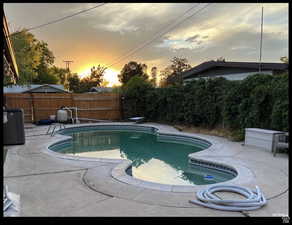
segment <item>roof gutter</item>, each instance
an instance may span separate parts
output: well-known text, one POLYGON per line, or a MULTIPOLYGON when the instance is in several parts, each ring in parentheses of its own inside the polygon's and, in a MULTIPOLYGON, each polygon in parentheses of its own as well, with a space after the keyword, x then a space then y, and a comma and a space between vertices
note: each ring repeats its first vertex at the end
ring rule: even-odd
POLYGON ((14 76, 17 81, 19 77, 19 75, 18 69, 17 65, 14 52, 13 49, 11 41, 9 37, 9 31, 7 21, 3 11, 3 32, 5 39, 5 52, 7 52, 7 60, 11 62, 12 62, 12 69, 15 75, 14 76))

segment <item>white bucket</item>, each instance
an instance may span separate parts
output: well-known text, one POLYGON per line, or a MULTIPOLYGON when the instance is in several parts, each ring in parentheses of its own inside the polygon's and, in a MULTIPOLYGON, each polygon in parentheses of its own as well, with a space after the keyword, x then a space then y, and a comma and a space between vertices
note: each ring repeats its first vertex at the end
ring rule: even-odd
POLYGON ((56 115, 51 115, 49 116, 50 120, 55 120, 56 119, 56 115))

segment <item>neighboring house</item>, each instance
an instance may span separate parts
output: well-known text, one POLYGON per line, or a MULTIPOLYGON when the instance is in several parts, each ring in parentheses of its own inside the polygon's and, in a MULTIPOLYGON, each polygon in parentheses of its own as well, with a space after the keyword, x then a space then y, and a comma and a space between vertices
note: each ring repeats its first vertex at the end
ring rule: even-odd
POLYGON ((207 61, 187 71, 183 72, 182 76, 184 81, 184 82, 188 82, 192 80, 202 78, 219 77, 223 77, 229 80, 241 80, 245 78, 250 75, 254 74, 259 73, 259 67, 261 64, 261 74, 277 74, 282 73, 288 71, 288 64, 282 63, 261 63, 260 65, 256 62, 234 62, 212 61, 207 61))
POLYGON ((70 91, 65 90, 63 85, 44 84, 40 85, 32 84, 34 85, 21 85, 23 86, 17 85, 12 85, 5 87, 4 88, 4 93, 67 93, 70 91))
POLYGON ((95 93, 93 92, 97 93, 110 92, 112 92, 113 88, 107 87, 94 87, 90 88, 89 92, 92 93, 92 92, 95 93))
POLYGON ((4 37, 3 59, 3 67, 4 77, 2 78, 4 81, 4 86, 6 82, 11 84, 16 83, 19 77, 18 70, 12 45, 9 32, 8 25, 3 11, 3 33, 4 37))

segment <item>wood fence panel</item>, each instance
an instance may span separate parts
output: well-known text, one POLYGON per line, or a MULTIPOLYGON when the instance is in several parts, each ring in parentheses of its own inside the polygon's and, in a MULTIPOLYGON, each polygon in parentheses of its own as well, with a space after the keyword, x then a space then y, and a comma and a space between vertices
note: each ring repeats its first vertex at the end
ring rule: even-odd
POLYGON ((74 103, 75 103, 75 107, 78 107, 78 117, 82 118, 86 118, 107 120, 116 120, 121 119, 120 112, 119 101, 120 97, 118 94, 112 93, 107 93, 99 94, 95 93, 91 93, 89 94, 74 94, 72 95, 74 103))
POLYGON ((34 93, 33 96, 33 100, 35 112, 35 121, 38 121, 42 119, 48 119, 50 115, 56 115, 56 111, 62 106, 71 106, 71 95, 66 93, 65 94, 61 93, 34 93))
POLYGON ((33 115, 32 106, 31 98, 30 94, 13 94, 7 93, 6 95, 5 93, 6 99, 6 103, 8 108, 19 108, 23 109, 24 113, 24 121, 25 123, 29 123, 32 122, 32 113, 33 115))
POLYGON ((73 107, 78 107, 78 117, 81 118, 95 119, 108 120, 117 120, 121 119, 120 104, 120 95, 115 93, 92 93, 88 94, 56 93, 43 93, 21 94, 10 94, 4 94, 7 98, 7 106, 10 108, 21 108, 24 110, 25 122, 34 122, 38 121, 42 119, 48 119, 50 115, 55 115, 57 110, 62 106, 73 107))

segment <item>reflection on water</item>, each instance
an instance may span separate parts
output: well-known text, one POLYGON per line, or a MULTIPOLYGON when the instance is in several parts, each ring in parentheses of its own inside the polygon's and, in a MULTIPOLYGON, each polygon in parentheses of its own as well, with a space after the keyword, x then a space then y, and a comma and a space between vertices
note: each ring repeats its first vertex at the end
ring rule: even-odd
POLYGON ((162 142, 157 141, 157 136, 152 134, 140 132, 126 131, 92 131, 88 132, 72 133, 73 141, 66 146, 53 149, 53 150, 67 154, 85 157, 108 158, 113 158, 117 159, 122 158, 132 160, 132 173, 134 177, 145 180, 159 183, 181 185, 204 184, 208 184, 225 181, 233 178, 233 176, 225 173, 197 166, 191 166, 188 162, 188 155, 191 153, 202 150, 202 147, 195 146, 194 144, 186 144, 162 142), (212 175, 213 179, 205 179, 206 175, 212 175))
POLYGON ((97 151, 80 152, 68 153, 66 154, 71 155, 82 157, 99 158, 104 158, 105 154, 107 158, 116 159, 120 159, 125 157, 122 157, 122 153, 118 150, 120 149, 115 149, 113 150, 107 150, 101 151, 103 150, 97 151))

